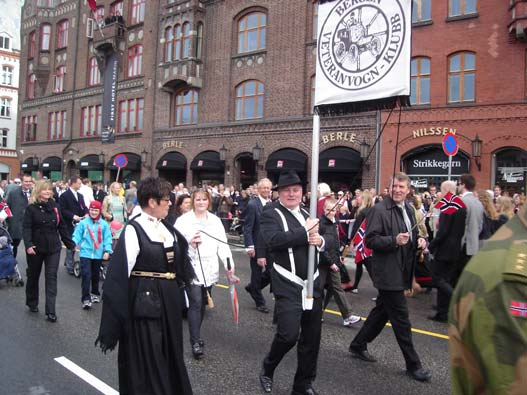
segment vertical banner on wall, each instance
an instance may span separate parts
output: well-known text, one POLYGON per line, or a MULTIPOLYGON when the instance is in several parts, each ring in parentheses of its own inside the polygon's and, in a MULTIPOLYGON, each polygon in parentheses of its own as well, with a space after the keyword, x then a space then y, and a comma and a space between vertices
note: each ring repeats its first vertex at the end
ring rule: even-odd
POLYGON ((115 143, 115 134, 117 110, 117 88, 119 65, 119 56, 116 52, 112 52, 106 56, 104 72, 103 76, 104 80, 103 102, 102 121, 102 143, 115 143))
POLYGON ((364 1, 338 0, 336 1, 320 1, 318 13, 318 40, 315 103, 321 113, 348 113, 394 107, 398 102, 407 105, 410 92, 411 19, 411 0, 386 0, 364 1))

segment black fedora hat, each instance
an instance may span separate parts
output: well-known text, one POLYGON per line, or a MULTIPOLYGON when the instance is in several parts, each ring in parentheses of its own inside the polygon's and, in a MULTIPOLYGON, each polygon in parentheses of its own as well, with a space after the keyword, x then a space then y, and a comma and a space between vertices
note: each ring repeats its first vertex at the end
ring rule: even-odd
POLYGON ((295 170, 289 170, 285 171, 281 171, 278 182, 275 188, 276 190, 280 188, 292 185, 296 185, 298 184, 302 185, 302 182, 300 178, 295 170))

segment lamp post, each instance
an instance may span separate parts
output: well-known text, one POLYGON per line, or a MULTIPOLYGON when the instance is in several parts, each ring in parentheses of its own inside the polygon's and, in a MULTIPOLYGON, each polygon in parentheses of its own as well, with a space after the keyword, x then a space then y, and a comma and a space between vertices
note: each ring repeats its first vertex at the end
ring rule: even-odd
POLYGON ((226 161, 226 158, 227 150, 224 144, 223 143, 219 150, 219 152, 220 160, 224 162, 226 161))
POLYGON ((367 169, 369 169, 369 163, 366 162, 367 159, 369 155, 370 150, 370 146, 366 141, 364 138, 363 140, 360 144, 360 156, 363 161, 363 167, 367 169))
POLYGON ((141 162, 144 168, 150 169, 150 165, 148 162, 148 151, 145 150, 147 149, 143 149, 143 150, 141 153, 141 162))
POLYGON ((260 157, 262 149, 260 146, 259 148, 258 141, 255 146, 252 148, 252 152, 253 160, 257 162, 260 160, 260 157))
POLYGON ((105 156, 103 152, 100 152, 98 155, 98 160, 100 164, 104 164, 105 158, 105 156))
POLYGON ((476 166, 478 167, 478 171, 481 171, 481 151, 482 141, 477 134, 475 138, 472 142, 472 155, 475 161, 476 166))

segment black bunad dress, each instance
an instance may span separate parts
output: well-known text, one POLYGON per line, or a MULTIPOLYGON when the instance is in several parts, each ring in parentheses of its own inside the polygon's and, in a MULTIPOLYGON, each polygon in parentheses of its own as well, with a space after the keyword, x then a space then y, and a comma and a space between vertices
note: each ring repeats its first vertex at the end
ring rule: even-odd
POLYGON ((104 286, 103 307, 99 337, 96 341, 104 352, 113 349, 118 341, 119 389, 121 394, 153 394, 158 395, 193 394, 183 357, 183 342, 181 309, 184 302, 180 288, 194 275, 188 259, 188 245, 184 237, 165 221, 162 222, 175 237, 173 247, 167 249, 162 242, 155 242, 150 239, 138 222, 131 220, 127 226, 133 226, 137 234, 140 248, 132 274, 129 279, 125 243, 125 232, 121 235, 110 263, 104 286), (174 279, 133 276, 136 271, 162 273, 177 273, 174 279))

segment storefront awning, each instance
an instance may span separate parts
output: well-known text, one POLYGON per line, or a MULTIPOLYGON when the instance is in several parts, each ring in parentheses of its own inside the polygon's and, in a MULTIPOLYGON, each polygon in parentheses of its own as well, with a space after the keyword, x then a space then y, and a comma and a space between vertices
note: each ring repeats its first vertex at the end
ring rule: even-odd
POLYGON ((359 153, 351 148, 343 147, 334 147, 321 152, 319 158, 319 172, 331 172, 335 173, 344 172, 357 172, 361 171, 362 160, 359 153))
POLYGON ((103 170, 104 168, 104 163, 99 162, 99 155, 93 154, 92 155, 88 155, 81 158, 79 164, 79 168, 82 170, 103 170))
POLYGON ((220 160, 219 152, 213 151, 206 151, 197 155, 191 162, 190 169, 194 171, 202 171, 223 172, 225 167, 224 162, 220 160))
POLYGON ((187 162, 186 157, 182 154, 178 152, 172 151, 167 153, 157 162, 156 169, 161 170, 186 170, 187 162))
POLYGON ((21 163, 21 171, 24 172, 38 171, 39 169, 38 163, 38 158, 34 157, 30 157, 26 159, 21 163))
POLYGON ((40 169, 42 171, 61 171, 62 169, 62 162, 61 158, 57 157, 48 157, 41 162, 40 169))
MULTIPOLYGON (((141 158, 139 155, 131 153, 122 153, 127 156, 128 162, 128 163, 123 169, 129 170, 132 171, 140 171, 141 169, 141 158)), ((114 170, 114 171, 118 170, 118 167, 114 165, 114 160, 115 156, 113 156, 107 163, 107 168, 110 170, 114 170)))
MULTIPOLYGON (((449 158, 443 151, 440 144, 435 144, 416 148, 402 156, 403 170, 410 176, 448 176, 448 170, 449 158)), ((452 167, 451 176, 458 176, 465 173, 469 173, 470 159, 469 155, 459 149, 458 154, 452 157, 452 167)))
POLYGON ((307 164, 307 155, 300 151, 295 149, 287 148, 273 152, 268 158, 266 162, 265 169, 269 172, 280 172, 284 170, 294 170, 298 172, 306 172, 307 164))

